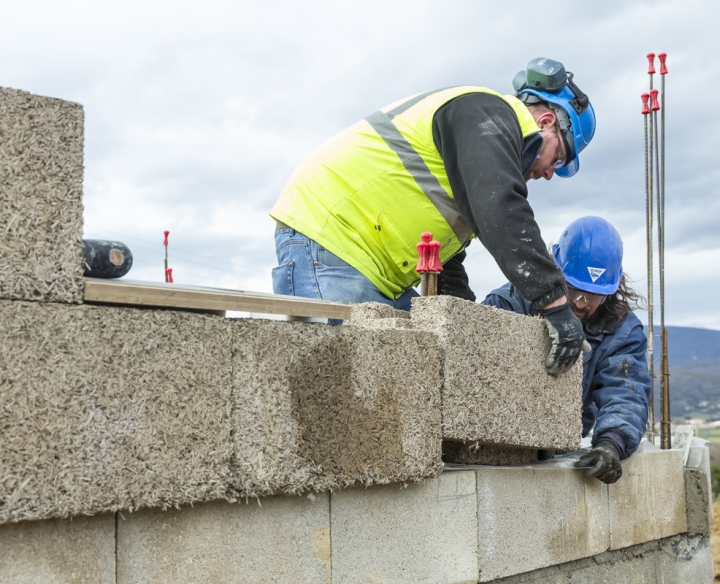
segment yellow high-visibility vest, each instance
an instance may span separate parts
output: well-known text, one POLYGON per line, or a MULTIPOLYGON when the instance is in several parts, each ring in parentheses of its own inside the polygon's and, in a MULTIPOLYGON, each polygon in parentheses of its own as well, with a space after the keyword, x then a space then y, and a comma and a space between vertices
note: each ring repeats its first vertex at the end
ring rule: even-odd
POLYGON ((284 188, 270 215, 310 238, 360 271, 387 297, 396 298, 406 289, 418 283, 416 246, 422 232, 430 231, 441 244, 440 259, 444 262, 459 252, 474 235, 456 205, 442 158, 434 143, 432 128, 433 116, 442 105, 464 93, 483 92, 498 96, 509 104, 517 116, 523 138, 540 130, 528 108, 515 97, 502 95, 480 86, 459 86, 421 94, 395 102, 342 131, 312 153, 299 165, 284 188))

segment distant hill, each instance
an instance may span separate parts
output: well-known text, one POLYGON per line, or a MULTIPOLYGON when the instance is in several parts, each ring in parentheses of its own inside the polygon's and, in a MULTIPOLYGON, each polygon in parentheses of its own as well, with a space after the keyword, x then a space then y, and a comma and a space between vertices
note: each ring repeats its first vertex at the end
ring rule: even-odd
MULTIPOLYGON (((669 360, 670 366, 708 359, 720 358, 720 330, 716 330, 696 328, 668 326, 669 360)), ((659 328, 656 324, 654 331, 655 340, 654 347, 655 353, 659 355, 660 343, 658 335, 659 328)))
MULTIPOLYGON (((709 419, 720 419, 720 331, 708 329, 668 326, 668 358, 670 369, 670 388, 671 416, 673 420, 694 417, 701 417, 709 419)), ((655 390, 656 420, 659 420, 660 388, 660 343, 658 335, 659 326, 655 326, 654 358, 656 375, 655 390)))

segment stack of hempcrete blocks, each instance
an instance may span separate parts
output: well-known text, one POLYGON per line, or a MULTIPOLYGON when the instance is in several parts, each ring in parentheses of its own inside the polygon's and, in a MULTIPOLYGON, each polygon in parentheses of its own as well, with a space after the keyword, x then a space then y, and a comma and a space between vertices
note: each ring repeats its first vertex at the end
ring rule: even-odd
POLYGON ((378 318, 367 312, 355 314, 347 327, 231 318, 179 311, 83 305, 82 218, 83 111, 80 105, 9 89, 0 89, 0 168, 2 184, 0 214, 0 322, 3 332, 0 356, 0 523, 184 504, 213 500, 420 480, 440 473, 443 438, 472 449, 474 456, 489 444, 529 449, 576 446, 579 439, 579 376, 554 379, 525 363, 538 357, 528 348, 517 354, 518 338, 509 339, 488 353, 486 340, 497 342, 508 323, 523 323, 513 334, 530 334, 529 343, 542 342, 543 324, 455 299, 422 299, 414 306, 412 319, 378 318))

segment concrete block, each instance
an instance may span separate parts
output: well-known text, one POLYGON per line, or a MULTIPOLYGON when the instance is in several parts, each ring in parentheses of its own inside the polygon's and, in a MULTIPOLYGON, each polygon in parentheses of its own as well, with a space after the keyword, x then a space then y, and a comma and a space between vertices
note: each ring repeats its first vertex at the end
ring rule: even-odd
POLYGON ((0 347, 0 522, 71 516, 147 506, 159 507, 226 497, 232 456, 230 413, 231 362, 229 322, 223 318, 183 312, 14 301, 0 301, 0 318, 4 337, 0 347))
POLYGON ((82 221, 83 141, 83 109, 79 104, 35 95, 19 90, 0 88, 0 266, 0 298, 81 303, 83 290, 82 221))
POLYGON ((685 484, 683 468, 683 452, 678 450, 664 450, 637 453, 622 463, 623 475, 617 483, 609 485, 610 535, 611 549, 617 549, 686 532, 687 526, 685 499, 685 484))
POLYGON ((609 526, 607 514, 607 487, 598 481, 585 479, 579 470, 547 467, 540 465, 535 467, 482 469, 477 471, 477 488, 480 567, 480 582, 485 582, 603 553, 609 546, 609 526))
POLYGON ((509 445, 533 448, 574 450, 579 448, 581 435, 581 392, 582 366, 579 362, 570 372, 558 377, 548 375, 544 365, 550 344, 545 324, 537 319, 447 296, 413 298, 411 317, 414 330, 427 330, 437 335, 444 359, 442 397, 444 439, 509 445))
POLYGON ((24 522, 0 525, 0 584, 82 584, 90 582, 101 584, 115 584, 115 517, 112 513, 90 517, 77 517, 70 520, 55 520, 24 522))
POLYGON ((421 485, 394 485, 338 491, 331 495, 331 524, 332 584, 406 582, 434 584, 475 583, 478 577, 478 554, 475 475, 472 471, 447 472, 421 485))
POLYGON ((687 531, 689 535, 701 534, 707 532, 712 522, 710 509, 712 508, 712 500, 711 491, 708 487, 707 475, 701 469, 695 468, 684 468, 687 527, 687 531))
POLYGON ((707 584, 714 581, 714 571, 710 543, 710 536, 707 532, 703 534, 685 538, 680 538, 662 542, 661 549, 655 555, 657 584, 707 584))
POLYGON ((367 330, 359 327, 244 320, 232 321, 234 382, 233 401, 234 452, 237 463, 232 486, 241 495, 297 492, 412 480, 436 475, 441 469, 440 408, 440 359, 435 339, 414 331, 367 330))
MULTIPOLYGON (((705 485, 696 484, 695 491, 701 494, 701 500, 705 499, 704 493, 711 495, 706 505, 707 519, 701 519, 698 515, 697 519, 701 522, 707 521, 707 525, 713 525, 713 507, 711 499, 712 490, 711 463, 710 451, 709 446, 706 444, 702 446, 691 446, 686 464, 686 468, 695 469, 705 478, 705 485)), ((688 515, 688 527, 695 524, 688 515)), ((688 491, 688 478, 686 472, 686 498, 688 491)), ((689 511, 691 501, 686 499, 686 501, 689 511)), ((701 480, 697 474, 693 474, 696 480, 701 480)))
POLYGON ((331 581, 330 564, 330 539, 329 494, 306 497, 270 497, 238 503, 214 502, 173 510, 145 510, 130 514, 120 513, 118 524, 117 584, 143 584, 147 582, 174 584, 202 582, 216 582, 244 584, 287 583, 323 583, 331 581))

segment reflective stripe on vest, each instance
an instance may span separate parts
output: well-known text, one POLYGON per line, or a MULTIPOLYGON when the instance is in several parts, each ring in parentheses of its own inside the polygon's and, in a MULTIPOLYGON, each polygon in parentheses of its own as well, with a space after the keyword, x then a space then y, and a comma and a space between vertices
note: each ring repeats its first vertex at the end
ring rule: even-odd
MULTIPOLYGON (((398 156, 409 173, 415 180, 424 193, 432 202, 451 228, 459 241, 465 243, 471 236, 472 230, 445 189, 441 186, 437 178, 430 170, 421 156, 404 137, 392 122, 388 114, 379 111, 365 118, 377 133, 398 156)), ((408 108, 417 103, 420 99, 413 99, 408 108)), ((424 99, 429 93, 420 98, 424 99)))

